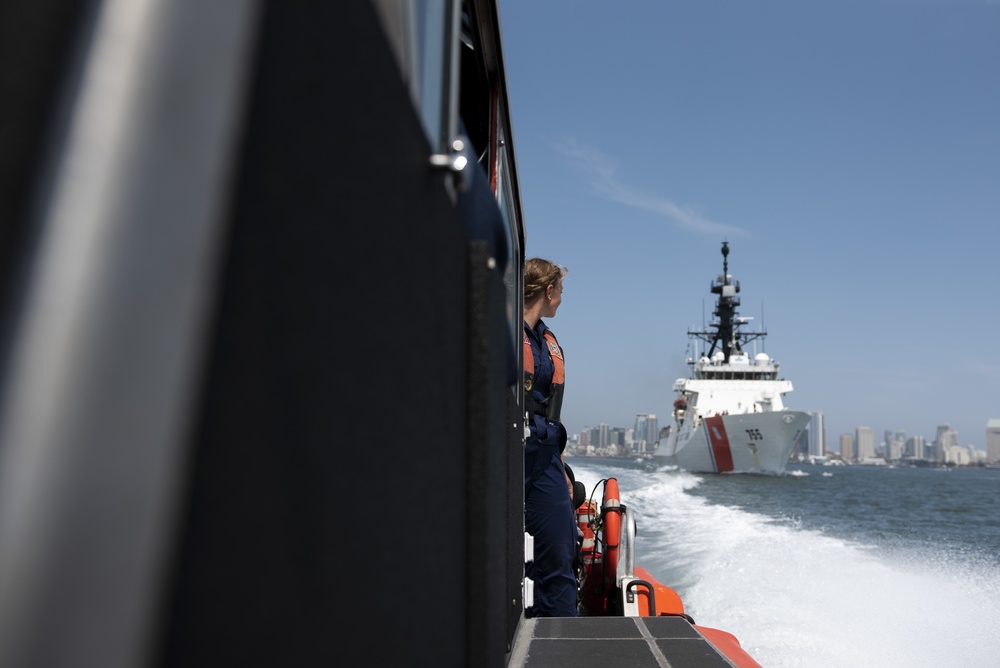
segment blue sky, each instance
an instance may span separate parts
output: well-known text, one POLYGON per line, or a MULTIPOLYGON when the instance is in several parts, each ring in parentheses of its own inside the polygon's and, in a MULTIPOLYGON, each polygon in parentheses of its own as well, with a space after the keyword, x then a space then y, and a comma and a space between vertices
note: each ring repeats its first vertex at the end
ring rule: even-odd
POLYGON ((630 428, 637 413, 656 413, 664 424, 671 406, 673 379, 686 374, 687 331, 712 316, 711 280, 722 271, 721 241, 730 242, 729 270, 742 285, 740 313, 767 327, 766 349, 796 388, 785 400, 790 408, 824 412, 829 446, 837 450, 839 435, 868 425, 879 441, 887 428, 933 439, 939 423, 958 429, 960 443, 984 449, 986 420, 1000 417, 1000 0, 701 0, 695 1, 499 0, 528 255, 546 257, 569 267, 562 307, 550 323, 567 352, 567 388, 563 417, 571 433, 601 423, 630 428))

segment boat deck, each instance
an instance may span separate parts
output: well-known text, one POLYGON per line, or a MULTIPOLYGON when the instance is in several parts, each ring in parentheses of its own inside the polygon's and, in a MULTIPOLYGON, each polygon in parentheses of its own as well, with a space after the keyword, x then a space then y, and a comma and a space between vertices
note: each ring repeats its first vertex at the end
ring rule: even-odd
POLYGON ((683 668, 732 668, 733 664, 710 643, 683 617, 592 617, 523 619, 518 630, 508 664, 512 668, 578 668, 582 666, 628 666, 632 668, 660 667, 683 668))

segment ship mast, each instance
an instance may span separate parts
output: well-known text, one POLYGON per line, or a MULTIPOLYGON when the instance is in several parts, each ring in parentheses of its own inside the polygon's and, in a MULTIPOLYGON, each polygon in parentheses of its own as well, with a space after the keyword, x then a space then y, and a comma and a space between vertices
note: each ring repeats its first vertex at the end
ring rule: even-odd
POLYGON ((711 283, 711 292, 718 296, 713 314, 717 320, 708 325, 715 330, 689 331, 689 336, 695 337, 709 344, 710 348, 707 355, 710 359, 717 349, 722 351, 725 363, 729 363, 731 355, 735 353, 742 353, 742 345, 765 335, 765 331, 753 332, 743 332, 739 329, 744 320, 737 317, 737 308, 740 304, 740 299, 737 295, 740 291, 739 281, 734 281, 728 272, 728 256, 729 252, 728 241, 723 241, 721 250, 723 257, 723 273, 711 283))

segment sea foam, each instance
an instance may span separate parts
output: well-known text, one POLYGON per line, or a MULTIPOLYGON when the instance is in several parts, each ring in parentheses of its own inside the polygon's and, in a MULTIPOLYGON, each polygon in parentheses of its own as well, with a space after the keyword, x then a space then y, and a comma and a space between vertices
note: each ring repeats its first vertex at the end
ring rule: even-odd
MULTIPOLYGON (((715 504, 688 491, 699 486, 702 478, 681 471, 616 471, 623 501, 637 520, 637 562, 681 595, 687 612, 700 624, 726 630, 737 636, 746 650, 766 668, 797 667, 831 668, 941 666, 1000 666, 1000 573, 995 563, 938 547, 886 549, 876 543, 852 542, 744 510, 715 504)), ((587 466, 576 474, 600 498, 598 470, 587 466)))

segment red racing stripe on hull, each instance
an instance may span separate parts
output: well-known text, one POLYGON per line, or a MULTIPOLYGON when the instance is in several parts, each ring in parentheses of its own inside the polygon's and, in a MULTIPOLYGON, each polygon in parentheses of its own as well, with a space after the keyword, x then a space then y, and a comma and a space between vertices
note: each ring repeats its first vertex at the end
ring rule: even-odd
POLYGON ((710 446, 711 453, 716 472, 726 472, 734 470, 734 465, 732 453, 722 417, 717 415, 705 419, 705 426, 710 446))

